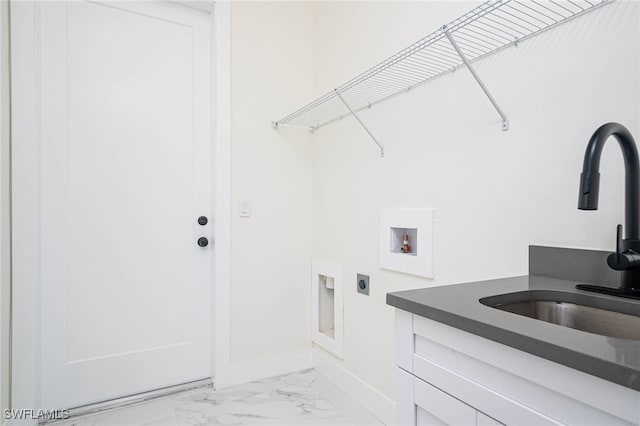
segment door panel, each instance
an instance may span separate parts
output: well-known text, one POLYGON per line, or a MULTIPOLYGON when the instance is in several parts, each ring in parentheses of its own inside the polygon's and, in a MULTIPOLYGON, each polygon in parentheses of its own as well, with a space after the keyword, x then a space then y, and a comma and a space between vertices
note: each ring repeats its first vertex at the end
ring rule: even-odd
POLYGON ((42 41, 42 235, 43 289, 42 400, 45 407, 74 407, 200 379, 210 377, 210 321, 211 246, 202 249, 196 243, 198 236, 210 237, 211 221, 204 227, 196 222, 200 215, 210 216, 210 180, 208 16, 176 5, 147 3, 43 2, 41 7, 42 41))

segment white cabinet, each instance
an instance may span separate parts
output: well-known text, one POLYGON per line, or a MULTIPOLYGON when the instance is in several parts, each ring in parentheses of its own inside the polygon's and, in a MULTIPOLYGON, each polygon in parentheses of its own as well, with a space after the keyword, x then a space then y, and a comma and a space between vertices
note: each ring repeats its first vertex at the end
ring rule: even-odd
POLYGON ((400 310, 396 310, 397 420, 400 425, 640 425, 640 392, 627 388, 440 323, 400 310))
POLYGON ((501 423, 441 390, 403 370, 398 368, 398 386, 412 395, 403 395, 404 406, 398 409, 399 416, 397 420, 397 425, 420 425, 437 426, 442 425, 469 426, 473 425, 486 426, 494 426, 501 425, 501 423))

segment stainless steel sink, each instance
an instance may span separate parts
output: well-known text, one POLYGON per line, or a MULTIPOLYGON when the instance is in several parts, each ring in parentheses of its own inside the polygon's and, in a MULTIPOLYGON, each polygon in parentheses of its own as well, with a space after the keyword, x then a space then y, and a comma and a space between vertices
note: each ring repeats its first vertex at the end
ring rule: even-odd
POLYGON ((592 297, 574 293, 538 290, 532 290, 483 298, 479 301, 485 305, 497 309, 519 315, 591 333, 617 338, 633 340, 640 340, 640 302, 617 301, 604 298, 592 297))

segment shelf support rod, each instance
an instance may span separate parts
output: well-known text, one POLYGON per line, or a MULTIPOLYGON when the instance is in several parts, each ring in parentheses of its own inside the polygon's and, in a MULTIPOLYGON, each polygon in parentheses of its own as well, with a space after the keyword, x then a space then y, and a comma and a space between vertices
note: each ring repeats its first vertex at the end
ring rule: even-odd
POLYGON ((356 113, 344 99, 336 88, 334 91, 338 97, 346 107, 349 111, 355 118, 361 126, 375 143, 379 148, 381 153, 381 157, 384 157, 384 147, 375 137, 363 122, 356 113))
POLYGON ((507 116, 502 110, 495 99, 491 94, 479 76, 476 72, 472 65, 468 60, 465 55, 459 47, 457 43, 448 30, 447 31, 445 26, 443 29, 444 33, 462 60, 464 64, 470 72, 496 110, 502 119, 502 130, 505 131, 509 129, 509 121, 507 116))

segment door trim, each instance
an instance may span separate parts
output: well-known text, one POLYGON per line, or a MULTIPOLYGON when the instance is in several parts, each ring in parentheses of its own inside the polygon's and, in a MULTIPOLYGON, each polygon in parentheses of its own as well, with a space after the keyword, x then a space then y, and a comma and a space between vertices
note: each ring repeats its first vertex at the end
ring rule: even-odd
POLYGON ((231 23, 230 2, 215 1, 211 16, 212 80, 213 121, 215 140, 215 163, 214 168, 215 182, 214 207, 215 217, 214 230, 215 234, 214 253, 214 293, 212 339, 214 386, 217 390, 230 384, 230 296, 231 210, 231 118, 230 114, 231 106, 231 23))
POLYGON ((40 4, 34 1, 25 2, 11 1, 10 6, 11 32, 11 85, 12 97, 11 102, 12 190, 12 366, 11 396, 12 408, 40 408, 38 398, 40 367, 38 360, 40 333, 39 293, 40 283, 40 229, 39 224, 40 210, 39 206, 40 174, 40 121, 41 102, 39 81, 40 71, 39 28, 40 4))
MULTIPOLYGON (((12 179, 11 186, 12 208, 12 254, 11 393, 12 409, 57 408, 40 406, 40 292, 41 282, 40 259, 40 144, 41 140, 40 51, 40 5, 37 0, 23 1, 12 0, 10 5, 11 33, 11 71, 12 179)), ((214 198, 215 212, 215 243, 213 253, 214 278, 212 284, 212 369, 217 387, 223 386, 229 374, 229 311, 230 279, 230 18, 229 3, 216 2, 210 15, 211 33, 210 39, 212 66, 211 81, 211 100, 214 114, 212 138, 215 154, 213 173, 215 180, 214 198)))

